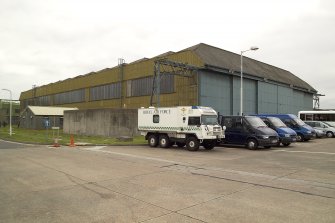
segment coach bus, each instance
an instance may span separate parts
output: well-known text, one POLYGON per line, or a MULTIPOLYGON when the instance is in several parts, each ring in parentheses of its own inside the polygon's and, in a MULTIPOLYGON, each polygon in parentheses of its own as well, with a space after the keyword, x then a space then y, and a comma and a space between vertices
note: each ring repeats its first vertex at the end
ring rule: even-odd
POLYGON ((335 123, 335 111, 333 110, 315 110, 313 111, 300 111, 298 112, 298 116, 301 120, 306 121, 321 121, 326 122, 335 123))

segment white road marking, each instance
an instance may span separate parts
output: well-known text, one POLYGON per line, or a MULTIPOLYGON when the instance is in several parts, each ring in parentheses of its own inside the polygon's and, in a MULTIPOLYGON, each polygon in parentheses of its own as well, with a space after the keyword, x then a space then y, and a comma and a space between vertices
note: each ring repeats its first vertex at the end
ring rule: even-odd
POLYGON ((180 163, 175 161, 163 159, 150 157, 143 156, 130 154, 126 153, 112 152, 113 151, 99 150, 105 147, 107 146, 95 146, 97 147, 82 148, 83 150, 96 151, 104 153, 112 154, 117 155, 125 156, 135 158, 150 160, 162 162, 172 163, 177 164, 182 164, 180 163))
POLYGON ((301 153, 316 154, 322 154, 331 155, 335 155, 335 153, 323 152, 316 152, 302 151, 298 151, 282 150, 272 150, 275 152, 284 152, 297 153, 301 153))

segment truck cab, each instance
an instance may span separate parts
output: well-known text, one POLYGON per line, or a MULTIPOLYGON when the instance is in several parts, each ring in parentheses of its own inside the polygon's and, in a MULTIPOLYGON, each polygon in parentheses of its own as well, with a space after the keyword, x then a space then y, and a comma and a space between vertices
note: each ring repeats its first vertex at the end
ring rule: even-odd
POLYGON ((225 134, 225 138, 223 144, 245 145, 249 149, 256 149, 260 146, 266 148, 270 148, 271 146, 275 146, 279 142, 279 138, 277 133, 266 125, 259 117, 251 116, 221 116, 221 125, 226 127, 225 134))

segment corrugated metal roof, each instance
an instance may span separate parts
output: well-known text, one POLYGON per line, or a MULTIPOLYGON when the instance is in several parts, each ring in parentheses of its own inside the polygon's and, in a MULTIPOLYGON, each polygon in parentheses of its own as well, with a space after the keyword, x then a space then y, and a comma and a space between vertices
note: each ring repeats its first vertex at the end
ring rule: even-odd
POLYGON ((28 106, 28 109, 30 109, 34 115, 39 116, 62 116, 64 115, 64 111, 69 110, 78 110, 78 108, 63 107, 59 107, 41 106, 28 106))
MULTIPOLYGON (((317 92, 314 88, 304 81, 290 72, 285 70, 262 62, 243 56, 243 73, 270 80, 290 85, 308 90, 308 91, 317 92)), ((205 64, 211 66, 218 67, 232 71, 236 71, 240 72, 240 67, 241 63, 240 58, 240 54, 233 53, 225 50, 202 43, 199 44, 181 51, 191 50, 196 53, 205 64)))

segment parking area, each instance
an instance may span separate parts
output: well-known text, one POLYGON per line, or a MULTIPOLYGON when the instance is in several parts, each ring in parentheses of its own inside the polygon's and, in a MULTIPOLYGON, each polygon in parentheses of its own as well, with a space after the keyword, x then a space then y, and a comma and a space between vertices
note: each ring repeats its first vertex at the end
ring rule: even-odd
POLYGON ((335 222, 335 138, 325 138, 303 143, 297 143, 288 147, 277 147, 252 151, 241 147, 217 147, 211 151, 203 150, 192 152, 175 147, 166 149, 143 146, 117 146, 65 147, 55 148, 44 146, 31 146, 0 141, 0 222, 151 222, 335 222))

